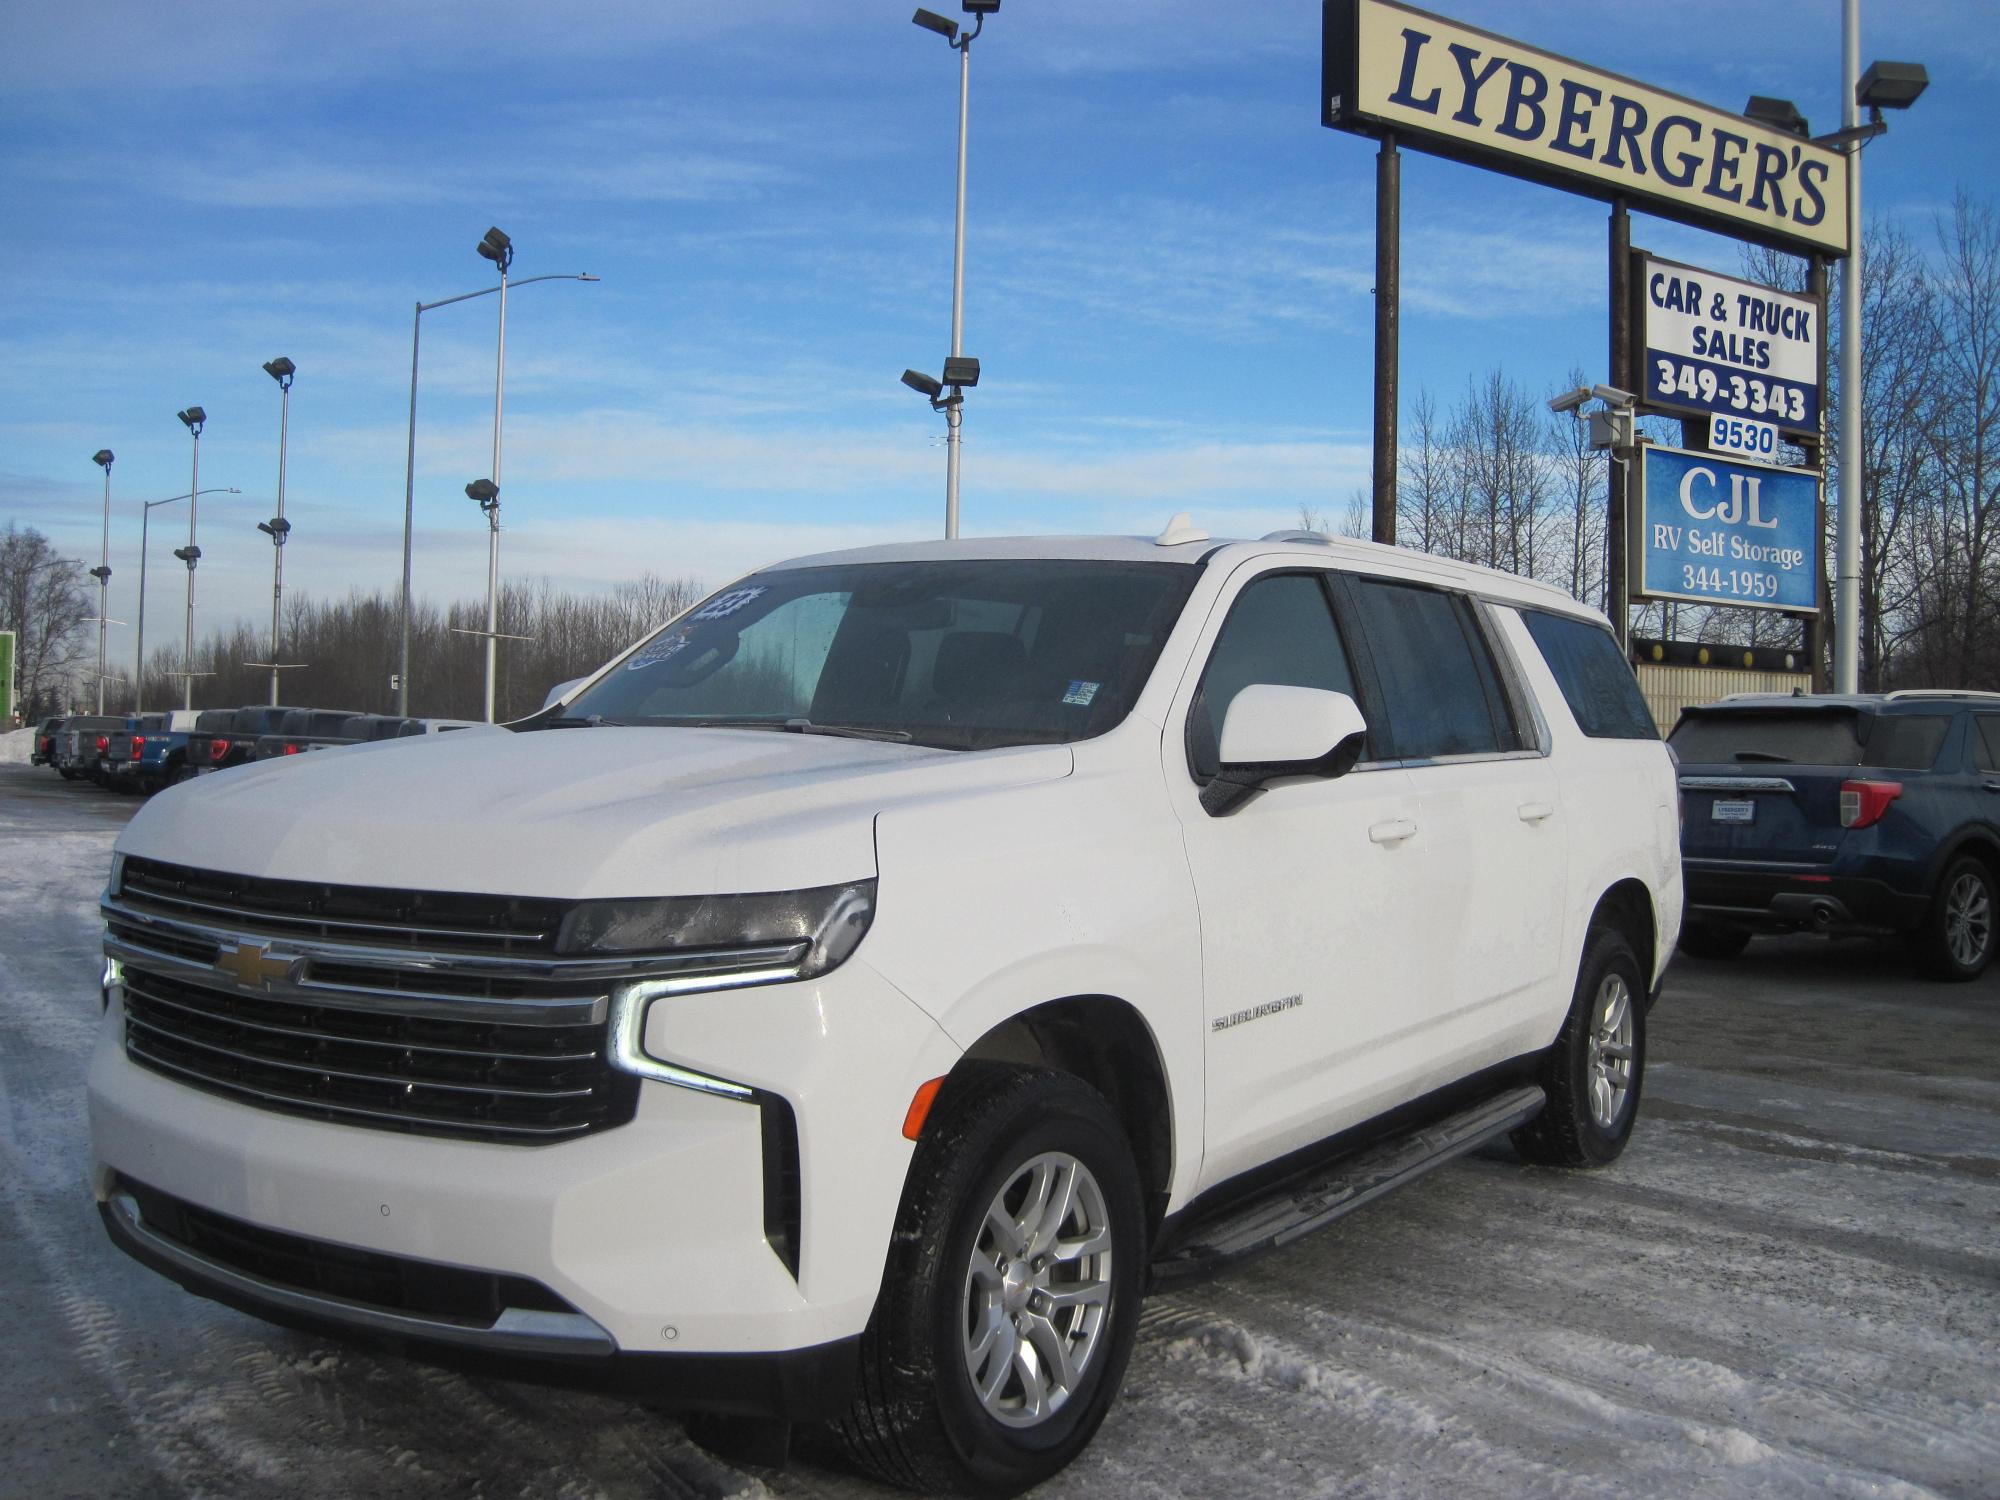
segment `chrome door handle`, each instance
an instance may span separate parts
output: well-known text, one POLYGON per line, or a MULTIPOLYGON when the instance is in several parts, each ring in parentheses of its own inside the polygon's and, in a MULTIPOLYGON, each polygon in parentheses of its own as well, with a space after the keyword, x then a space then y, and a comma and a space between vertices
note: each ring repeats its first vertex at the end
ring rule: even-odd
POLYGON ((1407 840, 1417 833, 1417 823, 1408 817, 1400 817, 1379 822, 1370 826, 1368 833, 1370 840, 1381 845, 1391 845, 1407 840))
POLYGON ((1990 792, 2000 792, 2000 780, 1988 779, 1982 782, 1983 790, 1990 792))
POLYGON ((1553 804, 1545 802, 1528 802, 1519 805, 1517 812, 1521 821, 1529 823, 1540 823, 1553 815, 1555 808, 1553 804))

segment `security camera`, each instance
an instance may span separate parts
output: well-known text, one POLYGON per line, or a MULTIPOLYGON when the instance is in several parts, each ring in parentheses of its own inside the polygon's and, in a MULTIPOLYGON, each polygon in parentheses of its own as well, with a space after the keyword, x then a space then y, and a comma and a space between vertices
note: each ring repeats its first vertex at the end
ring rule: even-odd
POLYGON ((1549 409, 1554 413, 1559 414, 1573 412, 1592 396, 1590 387, 1578 387, 1549 401, 1549 409))
POLYGON ((1635 395, 1604 383, 1591 386, 1589 394, 1611 406, 1630 408, 1636 406, 1638 399, 1635 395))

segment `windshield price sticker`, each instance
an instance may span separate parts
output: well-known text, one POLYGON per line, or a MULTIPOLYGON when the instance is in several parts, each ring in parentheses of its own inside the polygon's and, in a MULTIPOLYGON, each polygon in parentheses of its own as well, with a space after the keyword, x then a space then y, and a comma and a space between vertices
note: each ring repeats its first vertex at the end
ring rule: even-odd
POLYGON ((1714 417, 1710 424, 1709 447, 1716 452, 1737 454, 1767 463, 1777 463, 1779 448, 1779 430, 1774 423, 1726 417, 1714 417))
POLYGON ((1819 377, 1823 311, 1818 300, 1779 292, 1712 272, 1640 256, 1644 400, 1649 406, 1767 422, 1787 431, 1817 432, 1821 413, 1819 377))
POLYGON ((1801 611, 1817 609, 1819 593, 1818 543, 1820 500, 1819 476, 1807 470, 1760 466, 1713 455, 1648 445, 1643 451, 1639 503, 1633 507, 1632 570, 1645 597, 1801 611))

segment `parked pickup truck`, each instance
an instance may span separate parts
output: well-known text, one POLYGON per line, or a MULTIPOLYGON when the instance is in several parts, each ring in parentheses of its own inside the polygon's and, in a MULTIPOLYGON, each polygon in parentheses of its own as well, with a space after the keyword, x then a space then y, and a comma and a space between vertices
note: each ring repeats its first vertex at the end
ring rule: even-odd
POLYGON ((82 776, 98 780, 100 759, 108 749, 111 736, 124 728, 126 720, 118 716, 76 715, 65 719, 55 738, 55 766, 65 781, 82 776))
POLYGON ((106 752, 100 759, 100 779, 104 784, 125 794, 148 793, 192 774, 185 761, 188 737, 200 715, 191 711, 177 710, 127 719, 127 728, 110 736, 106 752))
POLYGON ((288 711, 272 731, 258 735, 252 758, 259 761, 293 756, 356 742, 345 733, 348 723, 361 716, 351 709, 301 709, 288 711))
POLYGON ((922 1490, 1012 1494, 1062 1468, 1090 1439, 1118 1392, 1146 1290, 1286 1243, 1479 1144, 1506 1136, 1526 1162, 1589 1168, 1619 1156, 1638 1116, 1652 1005, 1682 907, 1674 769, 1603 618, 1547 586, 1410 552, 1298 533, 1218 543, 1179 516, 1158 538, 993 539, 878 547, 780 563, 703 600, 509 732, 438 735, 253 766, 154 798, 119 836, 105 896, 105 1019, 89 1073, 93 1193, 116 1244, 188 1289, 281 1323, 700 1409, 828 1422, 871 1471, 922 1490))
POLYGON ((286 716, 299 711, 285 706, 249 706, 244 708, 209 710, 201 713, 189 739, 187 759, 200 775, 248 763, 254 759, 258 737, 277 729, 286 716))
POLYGON ((55 764, 57 734, 64 721, 60 715, 43 720, 36 729, 29 759, 30 766, 55 764))

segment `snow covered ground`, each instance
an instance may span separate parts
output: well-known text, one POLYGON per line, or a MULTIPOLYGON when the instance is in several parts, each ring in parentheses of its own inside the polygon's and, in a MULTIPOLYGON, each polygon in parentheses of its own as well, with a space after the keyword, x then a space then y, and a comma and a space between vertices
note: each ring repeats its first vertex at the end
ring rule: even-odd
POLYGON ((0 733, 0 765, 15 764, 26 764, 32 751, 34 734, 33 725, 17 730, 0 733))
MULTIPOLYGON (((1050 1496, 1994 1496, 2000 1481, 2000 971, 1969 987, 1911 979, 1893 951, 1799 940, 1760 943, 1734 964, 1680 963, 1652 1020, 1653 1062, 1635 1144, 1613 1169, 1579 1176, 1525 1167, 1500 1148, 1451 1167, 1283 1252, 1148 1303, 1125 1394, 1087 1455, 1038 1493, 1050 1496)), ((95 900, 124 801, 24 766, 0 765, 0 1279, 6 1327, 0 1393, 0 1491, 41 1496, 735 1496, 875 1496, 886 1493, 809 1456, 780 1471, 727 1463, 691 1443, 673 1421, 618 1402, 470 1378, 275 1329, 185 1294, 109 1248, 88 1197, 82 1075, 97 1016, 95 900)))

